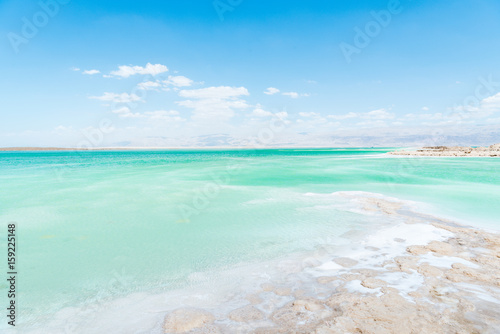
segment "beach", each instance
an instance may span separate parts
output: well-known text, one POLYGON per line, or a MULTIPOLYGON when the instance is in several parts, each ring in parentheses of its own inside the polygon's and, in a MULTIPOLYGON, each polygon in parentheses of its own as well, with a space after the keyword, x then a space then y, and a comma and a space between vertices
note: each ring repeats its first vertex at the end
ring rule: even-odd
POLYGON ((398 150, 387 153, 391 155, 416 156, 420 156, 425 157, 425 156, 434 157, 500 157, 500 144, 494 144, 487 147, 477 147, 455 146, 444 146, 424 147, 419 149, 413 150, 398 150))
MULTIPOLYGON (((246 297, 248 304, 219 317, 205 310, 189 308, 175 310, 165 317, 164 326, 165 333, 220 333, 241 332, 264 333, 496 333, 500 330, 500 235, 458 225, 453 222, 413 212, 402 213, 404 203, 372 194, 361 194, 362 203, 365 209, 388 218, 396 216, 405 222, 379 231, 362 239, 361 246, 340 253, 329 261, 321 261, 314 257, 306 258, 296 272, 291 271, 286 280, 263 283, 258 291, 246 297), (316 282, 304 281, 303 275, 317 276, 316 282)), ((360 199, 360 194, 343 193, 337 195, 360 199)))

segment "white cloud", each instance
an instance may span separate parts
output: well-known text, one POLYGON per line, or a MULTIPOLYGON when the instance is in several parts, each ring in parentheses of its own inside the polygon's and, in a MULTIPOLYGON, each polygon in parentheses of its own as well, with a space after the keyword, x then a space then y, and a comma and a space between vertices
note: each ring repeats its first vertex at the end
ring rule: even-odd
POLYGON ((90 99, 94 99, 104 101, 110 101, 118 103, 127 103, 141 100, 141 98, 135 94, 121 93, 121 94, 105 92, 102 96, 91 96, 90 99))
POLYGON ((307 93, 301 94, 300 94, 296 92, 285 92, 281 94, 287 96, 288 96, 294 99, 301 97, 308 97, 311 95, 307 93))
POLYGON ((131 110, 127 107, 123 107, 119 108, 111 111, 114 113, 120 114, 129 113, 130 111, 131 110))
POLYGON ((259 103, 253 111, 251 115, 257 117, 268 117, 273 115, 271 112, 264 110, 260 104, 259 103))
POLYGON ((456 106, 451 109, 457 113, 461 113, 458 117, 462 119, 475 118, 481 118, 489 116, 493 113, 500 111, 500 93, 491 96, 483 99, 480 101, 475 97, 465 99, 463 105, 456 106))
POLYGON ((121 114, 120 113, 120 117, 129 118, 143 118, 144 116, 144 115, 139 113, 135 113, 129 112, 131 113, 121 114))
POLYGON ((330 118, 336 120, 342 120, 351 118, 355 118, 358 117, 358 114, 353 112, 349 112, 349 113, 341 115, 328 115, 327 118, 330 118))
POLYGON ((423 107, 422 108, 423 111, 428 111, 429 109, 429 108, 425 106, 423 107))
POLYGON ((240 96, 246 96, 250 95, 248 91, 245 87, 237 87, 221 86, 216 87, 210 87, 198 89, 190 90, 182 90, 179 92, 179 96, 188 98, 203 99, 223 99, 234 98, 240 96))
POLYGON ((301 117, 305 117, 307 118, 311 117, 315 117, 319 116, 319 114, 314 112, 299 112, 299 114, 301 117))
POLYGON ((390 119, 394 118, 394 114, 390 113, 384 108, 376 110, 361 114, 361 118, 367 119, 378 120, 386 119, 390 119))
POLYGON ((119 66, 119 69, 116 71, 112 71, 110 74, 114 76, 118 76, 126 78, 130 76, 138 74, 147 75, 152 75, 154 76, 168 71, 168 69, 165 65, 159 64, 155 64, 147 63, 145 67, 137 66, 126 66, 128 65, 119 66))
POLYGON ((120 116, 118 117, 129 118, 139 118, 144 117, 142 114, 138 113, 132 113, 130 109, 127 107, 122 107, 111 111, 114 113, 118 114, 120 116))
POLYGON ((184 76, 169 76, 167 80, 166 80, 163 82, 167 85, 171 85, 177 87, 188 87, 192 85, 194 81, 184 76))
POLYGON ((55 131, 60 133, 63 132, 68 132, 73 131, 73 127, 71 126, 66 126, 60 125, 54 128, 55 131))
POLYGON ((95 69, 91 69, 93 70, 86 70, 81 73, 83 74, 92 75, 100 73, 100 71, 95 69))
POLYGON ((167 121, 171 122, 173 121, 177 122, 180 121, 184 121, 186 120, 179 116, 179 112, 174 110, 157 110, 159 111, 145 112, 145 116, 146 116, 151 120, 167 121))
POLYGON ((231 118, 234 114, 234 109, 245 109, 249 107, 246 101, 240 98, 242 96, 248 96, 249 94, 248 90, 244 87, 236 87, 221 86, 217 87, 210 87, 192 90, 183 90, 179 91, 179 96, 194 99, 175 102, 179 105, 193 110, 193 119, 200 119, 219 118, 226 119, 231 118))
POLYGON ((275 113, 275 116, 282 120, 288 118, 288 113, 285 111, 280 111, 282 112, 275 113))
POLYGON ((417 114, 409 113, 411 114, 406 114, 404 117, 410 120, 441 120, 445 118, 445 117, 442 113, 428 114, 417 114))
POLYGON ((80 71, 80 68, 74 67, 70 68, 72 71, 80 71))
POLYGON ((272 95, 279 93, 280 91, 279 89, 272 87, 270 87, 266 89, 267 90, 263 92, 265 93, 263 94, 272 95))
POLYGON ((296 92, 286 92, 282 93, 283 95, 288 96, 295 99, 299 97, 299 94, 296 92))
POLYGON ((484 99, 481 103, 481 108, 485 110, 485 111, 494 112, 500 111, 500 93, 497 93, 497 94, 484 99))
POLYGON ((385 121, 378 119, 379 120, 373 119, 375 120, 369 120, 357 123, 356 122, 356 126, 371 128, 372 127, 387 127, 387 123, 385 121))
POLYGON ((198 119, 215 118, 230 118, 235 115, 233 109, 245 109, 250 106, 243 100, 235 100, 213 99, 202 99, 200 100, 190 100, 180 101, 176 103, 179 105, 188 108, 193 109, 194 114, 193 117, 198 119))
MULTIPOLYGON (((329 115, 325 117, 336 120, 343 120, 353 118, 365 119, 370 120, 381 120, 392 119, 396 116, 394 114, 390 113, 384 108, 362 113, 358 113, 350 112, 346 114, 340 115, 329 115)), ((369 122, 362 122, 358 125, 369 125, 369 122)))
POLYGON ((114 113, 118 114, 119 117, 128 118, 142 118, 155 121, 184 121, 184 119, 179 116, 179 112, 174 110, 167 111, 165 110, 161 110, 148 112, 142 113, 144 114, 138 113, 132 113, 129 107, 122 107, 112 111, 114 113))
POLYGON ((137 85, 138 89, 145 90, 158 90, 158 88, 162 85, 158 82, 152 81, 145 81, 147 82, 142 82, 137 85))

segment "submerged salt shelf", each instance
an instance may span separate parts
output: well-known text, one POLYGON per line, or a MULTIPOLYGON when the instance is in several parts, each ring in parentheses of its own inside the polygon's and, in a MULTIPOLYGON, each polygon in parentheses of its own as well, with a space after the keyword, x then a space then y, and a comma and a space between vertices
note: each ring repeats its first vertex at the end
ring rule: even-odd
MULTIPOLYGON (((408 168, 404 161, 381 155, 388 150, 291 150, 178 152, 1 153, 0 166, 1 172, 0 212, 2 221, 17 221, 23 240, 20 252, 24 288, 19 297, 22 306, 18 328, 27 332, 75 332, 96 333, 100 331, 150 333, 161 332, 165 315, 181 306, 205 309, 217 319, 216 324, 243 331, 272 325, 269 315, 296 299, 299 289, 308 297, 326 300, 337 287, 354 293, 383 294, 382 288, 369 289, 357 275, 344 286, 342 281, 321 278, 349 274, 349 260, 358 262, 351 269, 374 268, 406 251, 407 246, 449 238, 447 230, 431 225, 445 216, 463 224, 498 229, 495 204, 500 192, 500 177, 495 163, 489 160, 477 164, 473 159, 434 159, 420 162, 419 168, 408 168), (229 317, 229 313, 250 303, 267 316, 254 324, 239 324, 229 317), (420 219, 419 224, 407 225, 410 219, 420 219), (195 207, 199 198, 207 200, 195 207), (212 195, 203 197, 209 187, 212 195), (195 211, 186 215, 186 207, 195 211), (377 201, 385 203, 381 208, 376 205, 377 201), (399 215, 391 214, 397 206, 399 215)), ((402 290, 397 294, 407 301, 423 279, 419 273, 388 272, 380 275, 389 286, 402 290)), ((470 261, 453 255, 437 257, 429 253, 421 255, 420 261, 448 270, 455 263, 474 268, 470 261)))

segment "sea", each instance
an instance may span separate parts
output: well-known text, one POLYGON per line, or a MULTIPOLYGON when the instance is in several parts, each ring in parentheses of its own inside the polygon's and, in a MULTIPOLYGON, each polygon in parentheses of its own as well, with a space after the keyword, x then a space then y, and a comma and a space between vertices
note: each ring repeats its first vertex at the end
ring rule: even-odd
POLYGON ((161 321, 167 312, 183 306, 208 308, 215 314, 226 312, 224 308, 242 306, 244 297, 265 281, 284 280, 302 263, 332 256, 361 239, 402 222, 374 214, 358 203, 363 198, 389 198, 421 213, 445 218, 461 224, 494 231, 500 230, 500 160, 493 158, 407 157, 386 155, 395 148, 323 148, 319 149, 249 149, 70 151, 0 151, 0 266, 2 270, 0 283, 1 309, 8 308, 7 246, 8 224, 16 224, 16 329, 9 326, 3 311, 0 326, 1 333, 161 333, 161 321))

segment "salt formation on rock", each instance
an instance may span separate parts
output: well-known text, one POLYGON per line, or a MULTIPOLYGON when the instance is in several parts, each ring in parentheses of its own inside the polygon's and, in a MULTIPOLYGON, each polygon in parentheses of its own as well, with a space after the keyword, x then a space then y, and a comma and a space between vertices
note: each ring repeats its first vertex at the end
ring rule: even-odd
POLYGON ((389 154, 394 155, 421 156, 441 156, 445 157, 450 156, 456 156, 463 157, 467 156, 474 157, 500 157, 500 144, 495 144, 488 147, 464 147, 458 146, 450 147, 442 146, 428 147, 424 147, 415 151, 408 151, 404 150, 389 152, 389 154))

